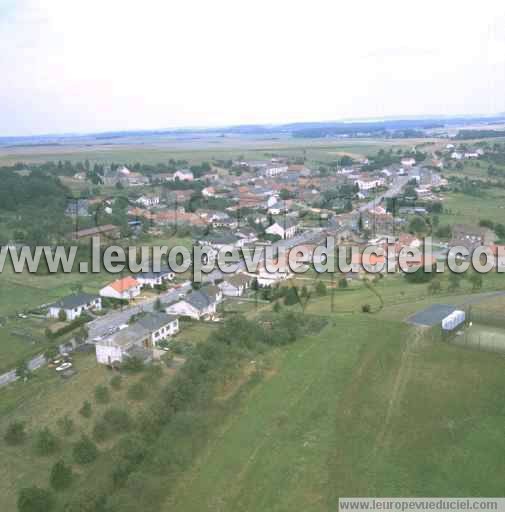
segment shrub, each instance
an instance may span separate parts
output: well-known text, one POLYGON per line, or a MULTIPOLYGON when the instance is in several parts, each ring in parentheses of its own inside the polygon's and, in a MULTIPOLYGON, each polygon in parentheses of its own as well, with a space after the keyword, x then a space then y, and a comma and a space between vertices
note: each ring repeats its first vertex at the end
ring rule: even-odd
POLYGON ((125 370, 130 372, 135 373, 141 372, 144 368, 144 364, 142 360, 136 357, 128 357, 122 362, 121 367, 125 370))
POLYGON ((139 382, 140 383, 135 383, 131 385, 128 389, 127 395, 129 399, 136 400, 143 400, 146 396, 147 394, 145 386, 143 384, 139 382))
POLYGON ((92 462, 97 458, 98 454, 98 450, 94 442, 87 436, 83 435, 79 441, 74 445, 73 450, 73 456, 75 461, 79 464, 88 464, 92 462))
POLYGON ((85 401, 79 412, 82 416, 86 418, 90 418, 92 415, 92 407, 90 402, 89 401, 85 401))
POLYGON ((34 446, 35 451, 38 455, 45 456, 49 455, 53 453, 57 450, 58 446, 58 440, 54 433, 50 431, 51 430, 46 427, 37 432, 35 439, 34 446))
POLYGON ((53 489, 58 490, 63 490, 69 487, 72 482, 73 476, 71 467, 66 465, 64 461, 60 460, 54 464, 51 470, 50 477, 50 484, 53 489))
POLYGON ((122 382, 122 378, 120 375, 116 375, 112 377, 110 381, 110 385, 114 390, 118 390, 121 388, 122 382))
POLYGON ((73 419, 67 415, 63 417, 59 419, 58 418, 57 424, 64 436, 69 436, 73 434, 75 430, 75 427, 73 419))
POLYGON ((18 421, 14 421, 8 425, 6 432, 4 436, 4 439, 6 443, 12 446, 21 444, 25 441, 26 437, 25 425, 24 422, 18 421))
POLYGON ((110 400, 110 395, 109 390, 106 386, 102 385, 98 385, 95 387, 95 391, 94 393, 96 402, 99 403, 104 404, 109 402, 110 400))
POLYGON ((18 496, 17 505, 19 512, 49 512, 53 507, 53 498, 51 494, 48 490, 42 489, 36 486, 21 489, 18 496))
POLYGON ((320 281, 316 284, 315 290, 317 295, 320 296, 325 296, 327 292, 327 288, 324 282, 320 281))
POLYGON ((346 278, 340 278, 338 282, 338 287, 341 289, 347 289, 348 287, 348 282, 346 278))
POLYGON ((160 380, 163 375, 163 371, 161 366, 157 364, 155 365, 151 365, 146 371, 146 373, 142 380, 146 383, 149 384, 153 384, 158 381, 160 380))
POLYGON ((118 432, 124 432, 128 431, 131 427, 131 419, 127 411, 117 407, 114 407, 107 410, 104 414, 103 418, 106 423, 114 430, 118 432))
POLYGON ((369 313, 371 312, 371 308, 370 304, 363 304, 361 308, 363 313, 369 313))
POLYGON ((109 426, 102 418, 95 423, 92 434, 95 441, 100 442, 105 441, 111 434, 109 426))

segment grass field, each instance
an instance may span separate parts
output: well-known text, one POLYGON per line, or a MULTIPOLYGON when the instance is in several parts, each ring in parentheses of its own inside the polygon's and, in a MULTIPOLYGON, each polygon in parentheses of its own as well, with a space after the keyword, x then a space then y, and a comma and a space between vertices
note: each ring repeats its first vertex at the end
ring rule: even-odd
POLYGON ((215 434, 206 449, 181 480, 163 510, 208 511, 335 511, 338 496, 429 496, 502 495, 501 476, 505 463, 499 453, 505 446, 501 427, 504 417, 500 390, 505 383, 503 360, 492 355, 425 340, 419 332, 397 321, 382 321, 361 315, 334 317, 334 324, 317 336, 309 337, 278 353, 271 366, 265 369, 262 380, 215 434))
POLYGON ((465 223, 473 225, 478 224, 479 220, 488 219, 496 223, 505 223, 505 190, 497 188, 485 189, 483 197, 477 197, 456 193, 452 193, 444 194, 444 199, 443 203, 444 209, 444 214, 439 215, 439 220, 441 225, 448 224, 465 223))

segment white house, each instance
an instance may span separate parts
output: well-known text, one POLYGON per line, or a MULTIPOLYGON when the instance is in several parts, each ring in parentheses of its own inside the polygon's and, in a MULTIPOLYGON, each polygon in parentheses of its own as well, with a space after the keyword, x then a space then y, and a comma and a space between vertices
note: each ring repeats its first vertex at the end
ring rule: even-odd
POLYGON ((288 166, 284 164, 278 163, 271 163, 265 167, 264 171, 263 171, 265 176, 270 177, 278 176, 279 175, 287 172, 288 170, 288 166))
POLYGON ((162 312, 154 312, 142 316, 137 320, 136 324, 140 325, 150 332, 150 342, 152 347, 156 347, 158 343, 179 332, 179 323, 178 318, 172 315, 168 315, 162 312))
POLYGON ((160 200, 159 196, 155 195, 144 195, 140 197, 135 201, 138 204, 143 206, 147 208, 158 206, 160 204, 160 200))
POLYGON ((406 157, 401 159, 401 163, 402 167, 412 167, 416 164, 416 160, 412 157, 406 157))
POLYGON ((197 290, 191 292, 188 296, 166 307, 166 312, 167 314, 184 316, 193 318, 199 320, 205 317, 212 317, 216 314, 217 301, 202 290, 197 290))
POLYGON ((183 169, 181 170, 177 170, 174 174, 174 180, 185 181, 193 181, 194 177, 193 172, 187 169, 183 169))
POLYGON ((137 280, 130 276, 117 280, 102 288, 99 293, 101 297, 114 298, 112 299, 130 300, 140 295, 141 285, 137 280))
POLYGON ((135 278, 141 285, 143 287, 147 286, 153 288, 161 285, 167 281, 171 281, 175 278, 175 274, 172 270, 168 269, 162 269, 156 272, 154 271, 143 272, 138 274, 136 274, 135 278))
POLYGON ((368 179, 358 179, 354 181, 354 184, 357 184, 360 191, 365 191, 372 190, 379 187, 384 185, 384 179, 382 178, 377 178, 373 179, 372 178, 368 179))
POLYGON ((90 310, 101 310, 101 299, 99 296, 82 293, 68 296, 50 305, 49 307, 47 316, 50 318, 58 319, 61 311, 64 311, 68 321, 72 321, 79 317, 84 312, 90 310))
POLYGON ((225 278, 218 286, 221 290, 224 296, 238 297, 243 295, 246 290, 250 287, 250 284, 253 278, 245 274, 239 273, 225 278))
POLYGON ((205 187, 202 191, 202 196, 209 198, 210 197, 214 197, 216 196, 216 192, 214 188, 215 187, 210 186, 209 187, 205 187))
POLYGON ((297 227, 297 223, 293 219, 287 218, 275 222, 264 231, 268 234, 276 235, 284 239, 288 239, 292 238, 296 233, 297 227))
POLYGON ((458 160, 464 159, 463 158, 463 153, 456 151, 455 151, 451 153, 451 159, 458 160))

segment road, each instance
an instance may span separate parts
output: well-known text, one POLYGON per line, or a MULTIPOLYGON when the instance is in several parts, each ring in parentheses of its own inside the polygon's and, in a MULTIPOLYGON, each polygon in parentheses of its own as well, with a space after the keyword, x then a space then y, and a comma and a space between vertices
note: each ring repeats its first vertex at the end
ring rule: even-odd
MULTIPOLYGON (((87 324, 88 330, 88 342, 96 338, 105 336, 111 329, 116 330, 123 324, 127 323, 132 316, 142 312, 150 312, 154 311, 154 305, 157 298, 153 298, 138 304, 129 306, 117 311, 109 313, 92 321, 87 324)), ((162 304, 168 304, 175 301, 187 293, 191 288, 191 284, 188 282, 175 289, 172 289, 158 296, 162 304)))

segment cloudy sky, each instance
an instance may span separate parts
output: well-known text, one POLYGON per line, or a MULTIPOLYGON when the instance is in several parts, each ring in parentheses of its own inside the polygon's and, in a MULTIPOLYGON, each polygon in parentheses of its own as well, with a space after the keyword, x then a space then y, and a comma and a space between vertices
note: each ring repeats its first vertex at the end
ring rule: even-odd
POLYGON ((505 112, 505 3, 501 0, 444 2, 438 1, 316 0, 143 0, 0 0, 0 135, 166 128, 180 126, 199 126, 401 116, 491 113, 505 112))

